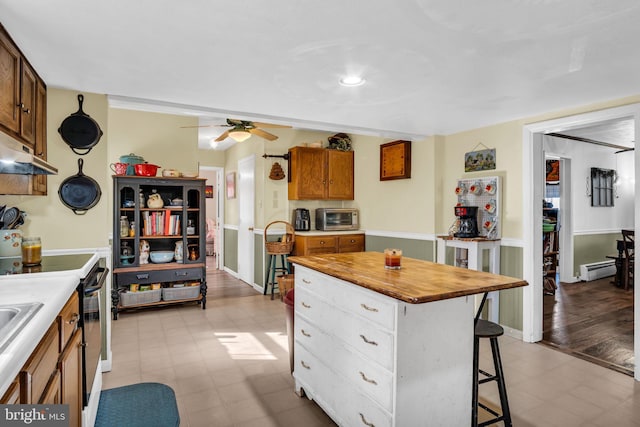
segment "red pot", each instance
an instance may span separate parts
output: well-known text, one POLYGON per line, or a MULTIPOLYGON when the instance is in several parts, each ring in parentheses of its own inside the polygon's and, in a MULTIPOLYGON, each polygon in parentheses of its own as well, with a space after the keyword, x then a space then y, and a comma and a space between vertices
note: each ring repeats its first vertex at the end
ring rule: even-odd
POLYGON ((146 163, 142 163, 133 165, 134 166, 135 174, 139 176, 146 176, 151 177, 156 176, 157 172, 160 167, 160 166, 152 164, 146 163))

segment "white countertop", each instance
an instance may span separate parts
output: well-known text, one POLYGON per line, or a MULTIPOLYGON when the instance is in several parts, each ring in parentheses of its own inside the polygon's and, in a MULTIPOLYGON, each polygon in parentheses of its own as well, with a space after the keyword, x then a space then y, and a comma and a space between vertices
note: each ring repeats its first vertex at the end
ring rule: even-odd
POLYGON ((365 230, 358 230, 336 231, 325 231, 313 230, 311 231, 295 231, 295 235, 306 236, 317 236, 338 235, 364 234, 365 234, 365 230))
POLYGON ((40 302, 44 304, 13 340, 0 354, 0 397, 4 394, 23 366, 66 302, 76 289, 80 279, 85 275, 88 270, 98 259, 99 255, 95 254, 81 269, 52 273, 36 273, 0 276, 0 305, 5 305, 36 302, 40 302))

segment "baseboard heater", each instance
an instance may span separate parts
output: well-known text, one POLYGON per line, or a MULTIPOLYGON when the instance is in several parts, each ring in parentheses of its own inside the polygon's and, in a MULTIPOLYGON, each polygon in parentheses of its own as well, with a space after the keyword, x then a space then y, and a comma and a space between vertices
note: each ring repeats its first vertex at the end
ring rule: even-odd
POLYGON ((615 260, 608 260, 610 261, 605 261, 586 264, 580 265, 580 280, 585 281, 590 281, 599 279, 605 277, 611 276, 616 274, 615 260))

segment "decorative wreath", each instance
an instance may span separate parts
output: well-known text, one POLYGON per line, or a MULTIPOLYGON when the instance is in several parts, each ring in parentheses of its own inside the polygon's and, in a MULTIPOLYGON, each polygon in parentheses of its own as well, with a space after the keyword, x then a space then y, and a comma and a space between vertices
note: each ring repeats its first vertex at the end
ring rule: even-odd
POLYGON ((342 133, 338 133, 328 138, 329 146, 330 149, 334 149, 342 151, 351 151, 351 146, 351 140, 348 134, 342 133))

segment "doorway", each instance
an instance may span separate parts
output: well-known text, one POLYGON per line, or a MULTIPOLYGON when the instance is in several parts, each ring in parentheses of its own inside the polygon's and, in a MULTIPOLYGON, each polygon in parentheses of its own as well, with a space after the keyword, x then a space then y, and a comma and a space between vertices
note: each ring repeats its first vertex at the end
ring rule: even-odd
POLYGON ((206 179, 205 196, 206 216, 205 220, 206 228, 206 260, 207 268, 211 270, 216 270, 221 269, 223 265, 224 243, 222 236, 224 220, 224 206, 223 175, 224 169, 221 167, 199 166, 199 176, 206 179))
MULTIPOLYGON (((542 202, 544 198, 544 175, 545 167, 544 138, 547 133, 576 128, 598 122, 629 117, 634 119, 634 135, 640 135, 640 106, 635 104, 626 106, 547 121, 525 126, 523 130, 523 192, 526 196, 523 203, 524 229, 523 268, 524 278, 530 285, 523 289, 523 340, 536 343, 542 339, 543 295, 543 263, 542 231, 542 202)), ((634 286, 633 297, 635 303, 634 316, 634 324, 640 321, 640 294, 634 286)), ((634 198, 633 206, 634 230, 640 223, 640 200, 634 198)), ((636 361, 640 355, 640 328, 634 328, 634 350, 636 361)), ((637 193, 640 186, 640 170, 636 167, 633 176, 634 181, 633 185, 637 193)), ((640 165, 639 159, 640 155, 636 150, 633 155, 636 164, 640 165)), ((640 381, 640 370, 635 369, 635 379, 640 381)))

